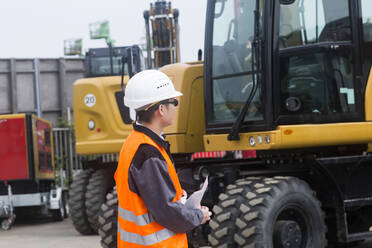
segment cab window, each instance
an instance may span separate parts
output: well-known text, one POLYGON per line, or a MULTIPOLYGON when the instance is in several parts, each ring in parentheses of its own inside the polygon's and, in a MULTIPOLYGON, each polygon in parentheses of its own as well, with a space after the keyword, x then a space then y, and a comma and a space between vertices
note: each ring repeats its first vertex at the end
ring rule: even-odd
POLYGON ((366 87, 372 64, 372 1, 370 0, 361 0, 361 9, 363 33, 362 50, 363 48, 362 57, 363 68, 362 83, 364 88, 366 87))
POLYGON ((299 123, 322 123, 352 120, 356 115, 358 98, 356 94, 356 85, 354 79, 353 46, 349 4, 349 0, 297 0, 290 4, 280 4, 280 17, 278 46, 279 46, 280 101, 279 114, 283 123, 289 120, 299 123))
POLYGON ((349 13, 348 0, 297 0, 292 4, 281 4, 280 9, 280 34, 279 32, 280 43, 279 43, 282 48, 297 46, 302 46, 322 42, 351 41, 351 31, 349 13))
POLYGON ((370 0, 361 0, 362 14, 363 27, 364 39, 365 42, 369 42, 372 41, 372 1, 370 0))
MULTIPOLYGON (((253 90, 252 67, 252 43, 254 36, 254 11, 256 8, 256 0, 216 0, 213 24, 213 40, 212 79, 212 92, 213 106, 212 113, 209 117, 209 121, 214 122, 229 122, 234 121, 253 90)), ((258 88, 250 105, 245 120, 248 121, 258 121, 263 120, 262 105, 260 97, 261 82, 257 82, 258 88)), ((260 23, 262 15, 262 6, 260 9, 260 23)))

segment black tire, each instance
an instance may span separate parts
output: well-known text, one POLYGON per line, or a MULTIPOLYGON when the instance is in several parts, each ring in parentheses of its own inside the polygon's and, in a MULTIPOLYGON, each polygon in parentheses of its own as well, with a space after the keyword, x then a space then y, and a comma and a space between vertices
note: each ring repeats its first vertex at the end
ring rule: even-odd
POLYGON ((116 190, 115 186, 112 192, 108 193, 106 197, 106 202, 103 203, 100 210, 98 218, 99 226, 98 232, 101 238, 101 246, 104 248, 117 248, 117 229, 118 207, 118 199, 116 190))
POLYGON ((89 182, 85 196, 86 202, 86 211, 89 223, 94 232, 97 233, 99 228, 98 215, 102 204, 106 201, 106 197, 107 193, 111 191, 114 185, 113 170, 110 168, 104 168, 106 169, 101 169, 94 172, 89 180, 89 182))
POLYGON ((245 200, 244 196, 250 188, 245 187, 248 183, 241 180, 237 180, 235 184, 226 186, 226 192, 219 195, 219 203, 213 207, 213 211, 214 215, 212 219, 208 222, 212 232, 208 235, 208 240, 212 247, 218 247, 235 248, 240 246, 234 241, 234 234, 238 231, 235 223, 240 214, 240 206, 245 200))
POLYGON ((249 187, 252 191, 246 197, 245 202, 240 206, 241 213, 240 217, 236 220, 236 225, 239 231, 235 234, 234 238, 240 247, 264 248, 283 247, 283 243, 292 242, 299 242, 297 247, 304 248, 322 248, 326 247, 327 243, 325 235, 326 229, 323 212, 320 203, 315 196, 315 194, 305 182, 297 178, 291 177, 276 177, 262 179, 253 183, 249 187))
POLYGON ((86 212, 85 196, 90 176, 91 178, 92 171, 86 170, 80 173, 74 178, 73 182, 69 191, 69 206, 71 218, 74 226, 76 230, 80 233, 84 235, 94 234, 93 230, 90 226, 86 212))

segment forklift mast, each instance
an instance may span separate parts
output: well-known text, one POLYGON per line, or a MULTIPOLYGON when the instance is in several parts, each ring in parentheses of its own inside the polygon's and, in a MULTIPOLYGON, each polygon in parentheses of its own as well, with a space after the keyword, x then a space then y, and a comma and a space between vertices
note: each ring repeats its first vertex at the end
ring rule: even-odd
POLYGON ((150 10, 144 11, 144 15, 146 27, 147 55, 147 66, 150 68, 154 67, 158 68, 168 64, 180 62, 179 35, 178 19, 179 13, 178 9, 173 9, 170 1, 169 2, 157 0, 156 2, 150 4, 150 10), (152 51, 154 55, 152 59, 152 51))

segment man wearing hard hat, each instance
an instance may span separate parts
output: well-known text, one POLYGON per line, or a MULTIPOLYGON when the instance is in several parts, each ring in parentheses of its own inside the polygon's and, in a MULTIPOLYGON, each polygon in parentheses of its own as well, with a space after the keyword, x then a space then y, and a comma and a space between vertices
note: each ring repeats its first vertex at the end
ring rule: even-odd
POLYGON ((162 135, 163 129, 171 124, 178 102, 177 98, 183 94, 175 90, 172 82, 164 73, 154 70, 147 70, 139 73, 130 79, 125 90, 124 104, 130 108, 131 118, 137 122, 133 125, 134 129, 124 143, 120 153, 118 167, 115 174, 119 203, 118 226, 118 248, 162 247, 177 248, 188 248, 186 233, 199 225, 204 223, 210 219, 211 213, 206 206, 196 209, 187 207, 181 199, 184 194, 179 182, 170 152, 169 143, 165 141, 162 135))

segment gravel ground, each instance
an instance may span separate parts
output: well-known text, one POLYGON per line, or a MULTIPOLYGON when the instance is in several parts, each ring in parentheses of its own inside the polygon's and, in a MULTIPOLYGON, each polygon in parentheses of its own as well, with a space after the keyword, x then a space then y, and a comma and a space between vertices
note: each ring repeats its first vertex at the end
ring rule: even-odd
MULTIPOLYGON (((55 222, 48 218, 34 218, 22 219, 18 218, 11 230, 7 231, 0 230, 0 247, 3 248, 9 247, 10 248, 25 248, 23 247, 32 248, 101 248, 100 243, 100 239, 98 235, 86 236, 80 235, 74 228, 70 219, 69 218, 61 222, 55 222)), ((372 248, 372 239, 357 246, 353 248, 372 248)))

